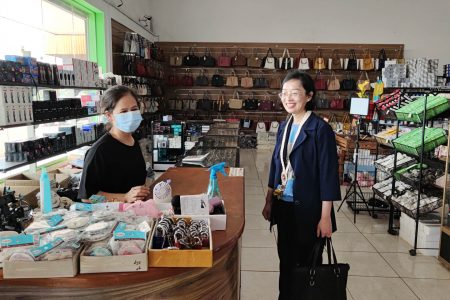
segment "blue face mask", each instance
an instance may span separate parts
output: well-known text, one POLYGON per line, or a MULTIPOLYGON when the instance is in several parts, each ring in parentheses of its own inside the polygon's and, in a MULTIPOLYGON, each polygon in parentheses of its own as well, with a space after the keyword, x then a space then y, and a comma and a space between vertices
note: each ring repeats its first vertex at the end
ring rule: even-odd
POLYGON ((139 126, 141 122, 143 119, 141 115, 139 110, 135 110, 137 111, 132 111, 118 114, 114 114, 115 122, 115 126, 120 130, 127 133, 131 133, 135 131, 139 126))

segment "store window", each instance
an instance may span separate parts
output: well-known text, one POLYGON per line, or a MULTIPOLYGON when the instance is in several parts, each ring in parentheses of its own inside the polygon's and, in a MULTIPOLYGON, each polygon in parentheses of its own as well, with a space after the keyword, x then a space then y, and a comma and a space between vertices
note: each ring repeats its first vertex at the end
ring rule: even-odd
MULTIPOLYGON (((104 14, 83 0, 15 0, 13 1, 2 1, 0 11, 0 35, 2 39, 0 46, 0 59, 4 59, 5 55, 33 56, 39 61, 62 66, 70 66, 73 58, 95 61, 104 67, 106 63, 104 43, 104 14)), ((31 126, 23 126, 0 130, 0 158, 4 157, 5 150, 4 143, 8 141, 27 140, 36 136, 38 129, 31 126)), ((73 90, 60 90, 57 97, 73 97, 73 90)), ((0 173, 0 180, 9 174, 0 173)), ((23 169, 18 169, 13 172, 23 171, 23 169)))

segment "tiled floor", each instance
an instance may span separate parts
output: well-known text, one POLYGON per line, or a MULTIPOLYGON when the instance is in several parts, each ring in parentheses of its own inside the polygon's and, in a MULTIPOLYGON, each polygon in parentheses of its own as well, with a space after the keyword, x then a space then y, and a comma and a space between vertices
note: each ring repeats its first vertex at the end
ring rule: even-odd
MULTIPOLYGON (((352 300, 381 299, 386 300, 390 299, 401 300, 419 299, 428 300, 450 299, 450 271, 444 268, 436 258, 419 255, 413 258, 407 253, 411 246, 398 237, 392 236, 387 233, 387 218, 380 214, 377 220, 363 213, 358 214, 354 225, 352 211, 344 204, 341 211, 337 213, 337 222, 338 230, 332 237, 339 261, 350 263, 350 269, 347 290, 348 299, 352 300)), ((278 299, 278 259, 274 235, 268 231, 268 223, 263 219, 261 212, 263 208, 268 177, 268 169, 271 152, 267 150, 241 150, 241 166, 245 168, 246 174, 245 180, 246 192, 245 204, 246 212, 246 223, 242 241, 241 284, 241 299, 246 300, 278 299)))

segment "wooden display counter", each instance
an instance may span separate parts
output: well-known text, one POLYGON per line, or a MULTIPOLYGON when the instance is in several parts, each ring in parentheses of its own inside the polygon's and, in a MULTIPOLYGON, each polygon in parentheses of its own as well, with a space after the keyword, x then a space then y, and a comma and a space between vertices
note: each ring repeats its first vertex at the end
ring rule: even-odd
MULTIPOLYGON (((243 232, 245 220, 244 207, 244 177, 225 177, 218 174, 220 190, 224 198, 227 211, 227 230, 213 232, 214 263, 212 268, 150 268, 147 272, 80 274, 73 278, 31 279, 3 279, 3 274, 0 270, 0 300, 17 298, 38 299, 72 298, 81 299, 130 299, 134 298, 151 299, 238 299, 240 291, 240 239, 243 232)), ((198 194, 206 191, 209 179, 209 172, 200 168, 171 168, 160 177, 154 184, 162 180, 171 179, 173 195, 188 194, 198 194)))

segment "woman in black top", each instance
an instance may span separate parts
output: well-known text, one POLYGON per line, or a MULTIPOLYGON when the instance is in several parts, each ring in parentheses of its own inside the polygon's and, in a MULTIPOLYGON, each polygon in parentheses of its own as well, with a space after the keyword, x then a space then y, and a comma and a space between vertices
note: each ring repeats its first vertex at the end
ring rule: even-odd
POLYGON ((87 153, 85 159, 78 197, 81 199, 87 199, 94 194, 104 195, 110 201, 133 202, 137 200, 145 200, 150 194, 149 189, 145 187, 146 175, 146 167, 144 159, 138 143, 133 137, 132 134, 138 127, 142 120, 136 93, 128 87, 122 86, 114 86, 106 91, 102 98, 102 110, 110 123, 111 127, 109 131, 95 143, 87 153))

